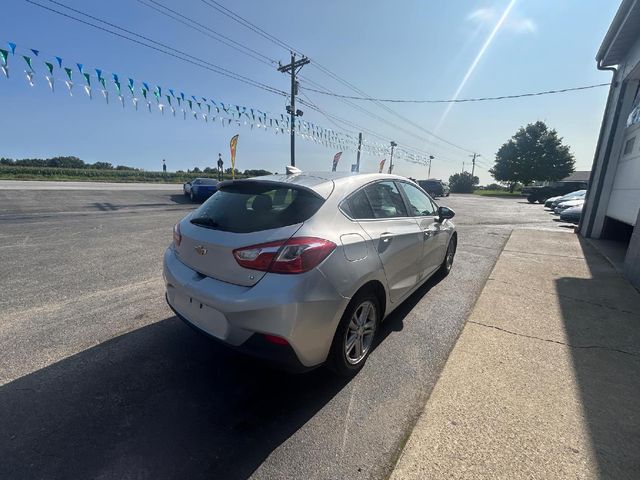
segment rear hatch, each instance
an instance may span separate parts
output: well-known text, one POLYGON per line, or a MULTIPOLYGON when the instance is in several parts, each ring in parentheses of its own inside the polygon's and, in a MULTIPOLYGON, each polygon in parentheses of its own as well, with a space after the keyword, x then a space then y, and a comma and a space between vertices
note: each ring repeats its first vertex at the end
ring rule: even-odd
POLYGON ((221 183, 217 192, 195 211, 180 222, 181 242, 176 247, 176 253, 181 262, 203 275, 226 282, 244 286, 253 286, 264 276, 265 272, 245 268, 239 265, 233 255, 234 249, 280 240, 285 240, 293 236, 306 220, 315 214, 325 201, 323 197, 309 188, 282 182, 251 180, 221 183))

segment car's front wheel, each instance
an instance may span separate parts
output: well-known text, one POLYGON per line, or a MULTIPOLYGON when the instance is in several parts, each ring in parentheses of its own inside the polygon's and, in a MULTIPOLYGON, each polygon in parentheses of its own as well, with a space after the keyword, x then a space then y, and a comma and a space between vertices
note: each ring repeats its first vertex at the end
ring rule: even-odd
POLYGON ((355 375, 363 366, 372 349, 375 336, 382 315, 377 297, 373 292, 364 291, 356 295, 349 304, 338 326, 331 349, 329 361, 330 368, 340 375, 347 376, 355 375))
POLYGON ((528 196, 527 199, 528 202, 532 204, 533 204, 534 202, 535 204, 538 199, 536 197, 532 196, 528 196))
POLYGON ((444 276, 448 275, 452 268, 455 255, 457 247, 457 237, 454 235, 449 242, 449 244, 444 258, 440 268, 440 273, 444 276))
POLYGON ((190 193, 190 198, 192 202, 196 202, 197 199, 192 189, 190 193))

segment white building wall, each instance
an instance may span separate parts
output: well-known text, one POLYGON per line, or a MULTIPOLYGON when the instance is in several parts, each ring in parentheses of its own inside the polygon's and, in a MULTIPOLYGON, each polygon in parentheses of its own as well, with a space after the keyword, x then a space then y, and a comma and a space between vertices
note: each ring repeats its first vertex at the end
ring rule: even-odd
POLYGON ((635 226, 640 206, 640 123, 625 128, 622 137, 621 147, 618 155, 617 164, 606 211, 607 216, 626 223, 635 226), (631 147, 629 152, 625 153, 626 147, 631 147))

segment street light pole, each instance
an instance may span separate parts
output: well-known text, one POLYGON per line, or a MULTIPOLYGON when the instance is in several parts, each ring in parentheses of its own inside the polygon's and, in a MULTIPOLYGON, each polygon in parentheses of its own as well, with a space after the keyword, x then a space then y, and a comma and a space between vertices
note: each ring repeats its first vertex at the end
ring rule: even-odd
POLYGON ((427 179, 431 178, 430 171, 431 173, 431 167, 432 161, 435 157, 432 155, 430 155, 429 158, 429 162, 428 175, 427 179))
POLYGON ((388 171, 389 174, 391 174, 393 169, 393 155, 394 149, 397 145, 398 144, 394 141, 391 141, 390 143, 391 147, 390 160, 388 171))

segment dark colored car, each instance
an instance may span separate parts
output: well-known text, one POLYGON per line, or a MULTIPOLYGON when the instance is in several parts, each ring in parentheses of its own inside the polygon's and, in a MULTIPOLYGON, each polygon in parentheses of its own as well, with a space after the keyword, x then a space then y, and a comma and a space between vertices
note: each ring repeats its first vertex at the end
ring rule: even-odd
POLYGON ((544 204, 547 199, 556 196, 562 196, 575 191, 580 190, 587 189, 589 183, 583 182, 556 182, 547 186, 532 186, 524 187, 522 191, 522 195, 526 196, 529 203, 534 203, 538 202, 544 204))
POLYGON ((582 213, 583 205, 576 205, 578 206, 571 207, 563 210, 560 214, 560 218, 563 222, 567 222, 577 224, 580 222, 581 215, 582 213))
POLYGON ((188 195, 193 202, 202 201, 206 200, 218 190, 218 181, 211 178, 197 178, 189 182, 183 187, 186 195, 188 195))
POLYGON ((441 180, 433 179, 427 180, 419 180, 418 183, 420 187, 433 197, 443 197, 449 195, 449 191, 448 184, 446 188, 441 180))

